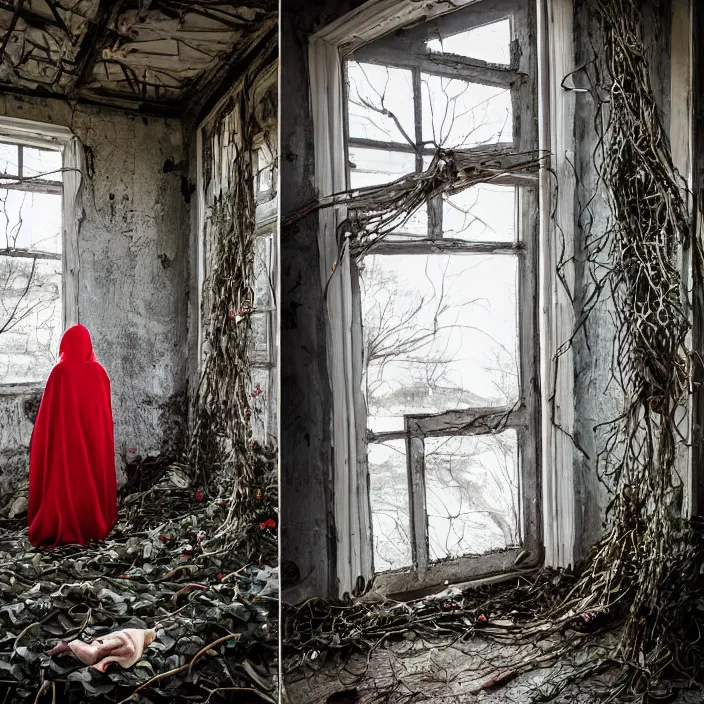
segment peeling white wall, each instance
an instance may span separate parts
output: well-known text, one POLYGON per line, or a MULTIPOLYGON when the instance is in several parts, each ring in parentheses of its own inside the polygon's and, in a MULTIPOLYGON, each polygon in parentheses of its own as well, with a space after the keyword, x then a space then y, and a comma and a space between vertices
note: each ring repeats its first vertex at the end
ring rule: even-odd
MULTIPOLYGON (((0 114, 69 126, 86 148, 88 177, 83 190, 84 218, 79 235, 79 317, 91 332, 97 356, 112 380, 116 451, 121 456, 131 447, 143 455, 170 448, 181 430, 179 405, 186 391, 189 213, 187 176, 181 123, 177 120, 138 116, 110 109, 70 106, 62 101, 0 96, 0 114)), ((22 413, 24 400, 0 395, 0 488, 26 471, 26 459, 31 423, 22 413)))

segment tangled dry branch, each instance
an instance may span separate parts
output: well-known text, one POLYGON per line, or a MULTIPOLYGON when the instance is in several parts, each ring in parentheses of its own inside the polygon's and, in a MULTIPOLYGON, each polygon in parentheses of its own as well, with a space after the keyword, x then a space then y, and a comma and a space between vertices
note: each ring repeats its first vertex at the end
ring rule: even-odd
POLYGON ((453 194, 483 183, 506 182, 506 178, 523 179, 527 185, 532 183, 542 160, 538 152, 515 153, 488 147, 464 151, 442 148, 437 149, 426 169, 418 173, 411 173, 387 184, 356 189, 332 195, 315 202, 290 216, 281 225, 285 227, 318 210, 336 206, 347 206, 347 218, 338 226, 338 248, 342 257, 345 243, 349 240, 352 256, 361 257, 391 234, 403 230, 403 226, 423 206, 434 197, 453 194))
POLYGON ((650 81, 650 60, 643 38, 642 6, 632 0, 594 1, 594 8, 602 24, 605 50, 603 63, 608 91, 605 98, 597 94, 600 107, 596 124, 600 136, 598 172, 610 205, 612 226, 607 233, 589 240, 591 262, 601 260, 606 273, 596 279, 596 291, 610 293, 616 322, 614 373, 626 399, 623 413, 609 425, 607 437, 599 458, 616 491, 610 509, 610 532, 594 550, 577 590, 583 597, 580 608, 597 607, 623 613, 626 619, 617 655, 630 665, 626 689, 645 693, 673 668, 691 672, 691 661, 685 664, 682 639, 692 622, 701 542, 693 527, 682 520, 682 478, 679 473, 686 460, 687 443, 683 422, 690 393, 691 359, 689 340, 691 309, 682 264, 687 255, 700 264, 703 252, 692 234, 685 189, 673 164, 668 143, 650 81))

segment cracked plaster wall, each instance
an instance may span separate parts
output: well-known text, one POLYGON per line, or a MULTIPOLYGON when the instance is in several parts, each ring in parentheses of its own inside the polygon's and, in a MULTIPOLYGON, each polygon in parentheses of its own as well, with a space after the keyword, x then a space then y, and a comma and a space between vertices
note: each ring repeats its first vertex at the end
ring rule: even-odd
MULTIPOLYGON (((286 558, 281 568, 285 600, 295 602, 313 594, 327 594, 334 591, 332 568, 334 551, 331 476, 331 405, 326 356, 325 332, 317 239, 318 216, 316 212, 293 225, 281 229, 281 340, 282 358, 280 399, 281 435, 281 531, 282 553, 286 558)), ((291 0, 282 7, 279 20, 282 36, 280 48, 280 101, 282 118, 280 127, 281 221, 315 198, 313 157, 314 151, 309 96, 307 40, 312 33, 361 4, 360 0, 325 0, 314 7, 302 0, 291 0)))
MULTIPOLYGON (((0 95, 1 115, 69 126, 85 146, 88 172, 83 191, 84 218, 79 235, 79 318, 91 332, 97 356, 111 377, 118 469, 129 447, 144 455, 170 449, 180 441, 185 409, 189 282, 189 206, 182 192, 187 177, 182 129, 180 121, 138 116, 115 110, 70 106, 63 101, 31 99, 0 95)), ((33 425, 24 408, 28 396, 0 395, 0 491, 26 475, 28 446, 33 425)))

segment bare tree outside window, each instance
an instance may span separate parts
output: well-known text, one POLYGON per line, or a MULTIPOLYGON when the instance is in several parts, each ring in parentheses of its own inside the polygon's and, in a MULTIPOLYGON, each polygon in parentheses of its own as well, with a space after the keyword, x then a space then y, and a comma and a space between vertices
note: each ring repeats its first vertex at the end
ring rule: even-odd
POLYGON ((62 158, 59 151, 20 145, 0 143, 0 385, 42 383, 56 362, 62 325, 61 289, 62 263, 62 186, 61 178, 62 158))
MULTIPOLYGON (((517 333, 515 284, 516 268, 512 258, 470 257, 459 255, 412 255, 384 256, 371 254, 364 259, 360 273, 365 340, 365 394, 368 412, 368 426, 373 432, 402 431, 407 413, 439 414, 449 408, 500 407, 515 403, 518 398, 517 333)), ((482 553, 518 544, 517 447, 499 435, 472 443, 473 438, 444 438, 442 445, 426 448, 427 497, 432 557, 436 559, 482 553), (433 525, 438 525, 445 548, 433 544, 433 525)), ((397 440, 374 448, 369 460, 373 467, 372 504, 374 509, 377 568, 393 569, 410 566, 408 500, 405 443, 397 440)))
POLYGON ((517 439, 514 430, 491 435, 438 437, 426 439, 426 493, 431 560, 439 560, 467 555, 480 555, 520 544, 517 462, 517 439))

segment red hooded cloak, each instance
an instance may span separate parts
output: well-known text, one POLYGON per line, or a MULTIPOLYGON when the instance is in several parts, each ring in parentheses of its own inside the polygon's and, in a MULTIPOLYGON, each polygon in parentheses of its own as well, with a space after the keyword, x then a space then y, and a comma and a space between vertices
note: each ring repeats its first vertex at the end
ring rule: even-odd
POLYGON ((106 372, 96 360, 88 330, 80 324, 68 329, 62 338, 58 363, 51 372, 42 398, 31 441, 28 521, 30 542, 36 546, 53 546, 72 543, 84 544, 88 541, 105 539, 117 519, 114 444, 110 383, 106 372))

